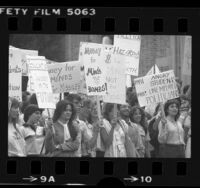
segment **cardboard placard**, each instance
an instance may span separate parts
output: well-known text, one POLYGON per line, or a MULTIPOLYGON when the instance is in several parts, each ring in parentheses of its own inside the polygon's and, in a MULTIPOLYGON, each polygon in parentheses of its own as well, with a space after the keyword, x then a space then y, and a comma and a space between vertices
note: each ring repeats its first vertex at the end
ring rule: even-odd
POLYGON ((75 92, 78 92, 80 89, 80 62, 78 61, 73 61, 69 62, 59 63, 51 64, 47 65, 48 69, 48 72, 50 77, 52 88, 53 93, 75 92))
POLYGON ((164 102, 170 99, 178 98, 179 96, 179 94, 177 86, 175 79, 174 71, 172 70, 171 70, 157 74, 146 76, 134 79, 134 82, 138 99, 139 103, 141 107, 146 106, 153 104, 156 104, 160 102, 164 102))
POLYGON ((139 64, 140 52, 141 40, 141 36, 139 35, 114 35, 114 54, 122 55, 124 58, 123 63, 125 63, 126 67, 126 74, 137 76, 138 76, 139 72, 139 64))

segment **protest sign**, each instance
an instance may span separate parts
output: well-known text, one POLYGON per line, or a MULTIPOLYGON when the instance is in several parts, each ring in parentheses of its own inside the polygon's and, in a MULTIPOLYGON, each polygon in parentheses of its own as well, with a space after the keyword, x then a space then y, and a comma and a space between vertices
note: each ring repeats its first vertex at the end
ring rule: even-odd
POLYGON ((35 91, 34 86, 34 82, 32 76, 33 74, 34 76, 34 72, 41 71, 43 71, 40 73, 47 72, 47 68, 46 61, 44 56, 32 56, 26 55, 28 70, 28 74, 29 78, 28 82, 27 91, 31 92, 29 93, 34 93, 35 91))
POLYGON ((22 75, 24 76, 28 76, 28 71, 27 62, 26 55, 34 56, 38 56, 38 51, 36 50, 32 50, 22 49, 11 46, 8 47, 11 48, 13 50, 17 50, 20 55, 21 53, 22 68, 22 75))
POLYGON ((160 73, 160 71, 157 65, 155 64, 148 72, 146 75, 146 76, 154 74, 156 74, 160 73))
POLYGON ((192 61, 191 60, 191 36, 185 36, 185 41, 184 50, 183 65, 182 74, 184 75, 191 76, 191 65, 192 61))
POLYGON ((174 71, 172 70, 171 70, 157 74, 146 76, 134 79, 134 82, 138 99, 139 103, 141 107, 146 106, 157 103, 161 102, 165 103, 164 102, 170 99, 178 98, 179 96, 179 94, 177 86, 175 79, 174 71))
POLYGON ((80 62, 78 61, 72 61, 70 62, 59 63, 51 64, 47 65, 52 87, 53 93, 75 92, 78 92, 80 89, 80 62))
POLYGON ((44 108, 44 109, 46 108, 51 109, 55 109, 56 107, 56 101, 54 97, 53 93, 37 92, 36 91, 36 95, 39 108, 44 108))
POLYGON ((126 74, 137 76, 138 76, 139 70, 139 62, 140 52, 141 40, 141 36, 139 35, 114 35, 114 51, 113 49, 114 54, 122 55, 124 58, 122 62, 120 63, 125 63, 126 65, 126 74))
POLYGON ((103 46, 102 44, 90 43, 83 43, 82 46, 83 54, 82 58, 82 62, 84 66, 84 70, 86 83, 87 95, 91 96, 92 95, 105 95, 107 90, 106 77, 105 69, 104 54, 103 46))
POLYGON ((83 60, 82 56, 83 58, 83 49, 82 44, 86 43, 84 42, 80 42, 79 50, 79 54, 80 70, 80 88, 79 93, 85 94, 86 96, 87 92, 86 83, 85 74, 83 60))
POLYGON ((126 73, 125 75, 126 68, 123 63, 121 63, 124 57, 120 55, 114 54, 114 48, 108 48, 108 45, 106 49, 105 47, 106 61, 106 73, 107 91, 107 95, 103 96, 103 101, 107 103, 125 104, 126 98, 126 73))
POLYGON ((22 101, 22 67, 21 54, 17 51, 11 48, 9 50, 9 87, 9 97, 13 97, 19 100, 20 101, 22 101))

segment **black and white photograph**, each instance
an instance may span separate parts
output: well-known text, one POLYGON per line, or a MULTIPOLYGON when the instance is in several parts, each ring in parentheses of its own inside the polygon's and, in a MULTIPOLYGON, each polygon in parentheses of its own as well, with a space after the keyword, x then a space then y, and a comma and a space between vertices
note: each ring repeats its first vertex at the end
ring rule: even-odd
POLYGON ((114 158, 191 158, 191 93, 192 37, 188 35, 127 35, 57 34, 9 34, 9 58, 8 106, 8 157, 49 157, 114 158))

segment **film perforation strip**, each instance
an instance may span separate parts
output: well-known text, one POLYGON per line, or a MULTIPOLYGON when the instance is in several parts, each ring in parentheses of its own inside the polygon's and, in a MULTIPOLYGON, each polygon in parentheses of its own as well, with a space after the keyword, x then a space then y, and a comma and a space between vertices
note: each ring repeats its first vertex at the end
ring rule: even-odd
MULTIPOLYGON (((158 34, 161 33, 165 31, 164 27, 165 27, 164 19, 162 18, 154 18, 152 22, 153 29, 153 33, 154 32, 158 34)), ((140 32, 140 19, 138 18, 129 18, 128 22, 129 32, 131 32, 135 33, 140 32)), ((80 25, 80 31, 83 32, 88 32, 92 31, 92 19, 90 18, 81 18, 80 25)), ((117 23, 115 19, 116 18, 105 18, 104 27, 105 32, 115 32, 116 27, 117 23)), ((178 25, 177 29, 179 33, 187 33, 188 31, 188 19, 186 18, 179 18, 177 21, 177 25, 178 25)), ((43 25, 43 21, 42 17, 36 17, 32 18, 32 31, 34 31, 38 32, 43 30, 42 25, 43 25)), ((67 19, 65 18, 57 18, 56 21, 56 31, 60 32, 68 30, 67 29, 67 19)), ((8 20, 8 30, 11 31, 17 31, 19 28, 19 22, 17 17, 9 17, 8 20)), ((52 23, 53 22, 49 23, 52 24, 52 23)))

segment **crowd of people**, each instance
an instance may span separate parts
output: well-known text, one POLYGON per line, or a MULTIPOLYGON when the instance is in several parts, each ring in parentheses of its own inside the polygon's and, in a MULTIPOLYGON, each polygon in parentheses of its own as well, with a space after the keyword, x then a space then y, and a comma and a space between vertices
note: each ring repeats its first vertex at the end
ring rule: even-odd
POLYGON ((97 107, 97 101, 89 98, 83 98, 78 94, 65 93, 64 99, 60 100, 56 105, 56 108, 52 114, 46 109, 40 109, 37 102, 36 95, 28 92, 23 92, 22 101, 20 103, 17 99, 9 97, 8 120, 8 156, 28 157, 32 156, 51 157, 111 157, 116 158, 120 157, 149 158, 191 158, 191 95, 187 95, 191 90, 190 86, 188 85, 183 88, 179 87, 180 91, 180 98, 169 100, 164 103, 160 103, 150 110, 139 106, 134 86, 127 89, 127 104, 119 105, 108 103, 101 103, 101 115, 99 118, 97 107))

